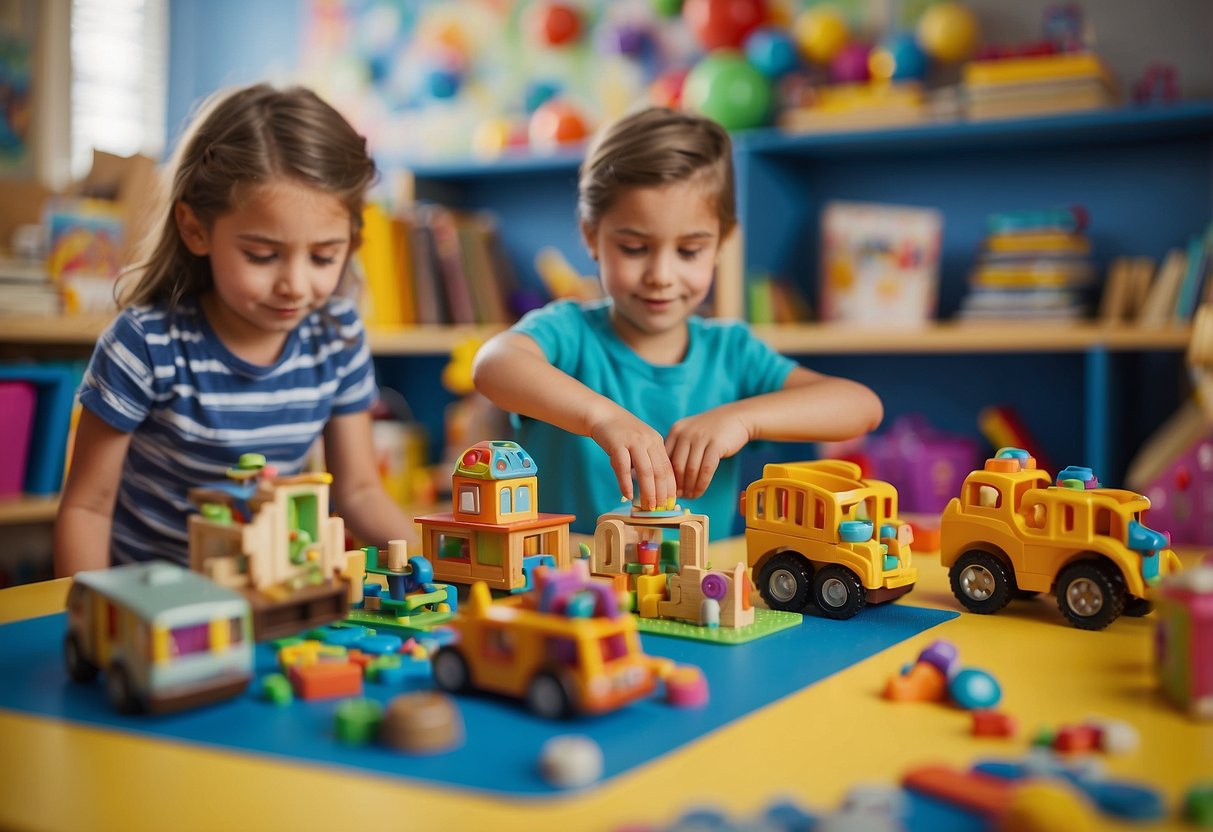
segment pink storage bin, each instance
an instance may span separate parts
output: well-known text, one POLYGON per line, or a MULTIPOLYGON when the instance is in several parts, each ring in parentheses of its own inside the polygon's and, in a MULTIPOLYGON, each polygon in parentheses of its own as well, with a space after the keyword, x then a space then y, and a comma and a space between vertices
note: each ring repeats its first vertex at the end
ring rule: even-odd
POLYGON ((886 432, 866 439, 864 449, 870 460, 875 478, 887 480, 898 489, 899 508, 905 512, 935 514, 941 513, 951 497, 958 496, 965 477, 981 463, 979 444, 968 437, 946 433, 934 428, 920 414, 909 414, 897 418, 886 432))
POLYGON ((0 383, 0 470, 0 497, 16 496, 24 492, 25 475, 36 404, 36 388, 28 382, 5 381, 0 383))

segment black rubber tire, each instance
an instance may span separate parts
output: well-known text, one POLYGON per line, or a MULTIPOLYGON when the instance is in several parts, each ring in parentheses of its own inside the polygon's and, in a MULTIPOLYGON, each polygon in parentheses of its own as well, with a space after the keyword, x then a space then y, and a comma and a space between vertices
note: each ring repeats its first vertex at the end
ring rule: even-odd
POLYGON ((1153 609, 1153 603, 1148 599, 1136 597, 1129 597, 1125 605, 1122 615, 1129 617, 1142 617, 1149 614, 1153 609))
POLYGON ((993 614, 1004 608, 1010 600, 1015 587, 1011 570, 999 557, 982 550, 970 550, 961 556, 953 565, 949 573, 951 586, 954 595, 967 610, 978 614, 993 614))
POLYGON ((470 674, 466 660, 457 648, 450 646, 444 646, 435 653, 432 660, 432 673, 436 686, 449 693, 462 693, 468 691, 471 686, 470 674))
POLYGON ((559 673, 546 671, 537 674, 531 681, 526 694, 526 702, 529 709, 539 717, 552 720, 565 719, 573 715, 575 708, 574 698, 570 687, 559 673))
POLYGON ((118 712, 124 714, 135 714, 142 711, 142 705, 132 688, 129 673, 121 663, 115 663, 106 669, 106 690, 112 706, 118 712))
POLYGON ((846 620, 853 617, 866 606, 867 594, 858 577, 850 570, 838 564, 829 564, 817 569, 813 581, 813 600, 823 616, 837 620, 846 620))
POLYGON ((1114 568, 1102 562, 1087 560, 1074 563, 1064 569, 1058 576, 1056 584, 1056 596, 1060 610, 1070 623, 1077 628, 1089 630, 1102 630, 1119 617, 1126 605, 1127 596, 1121 576, 1114 568))
POLYGON ((761 569, 757 582, 760 595, 770 609, 801 613, 809 606, 812 588, 813 569, 811 563, 798 554, 785 552, 771 558, 761 569))
POLYGON ((99 671, 98 667, 85 658, 76 635, 70 634, 65 637, 64 644, 64 660, 69 677, 79 683, 87 683, 96 679, 99 671))

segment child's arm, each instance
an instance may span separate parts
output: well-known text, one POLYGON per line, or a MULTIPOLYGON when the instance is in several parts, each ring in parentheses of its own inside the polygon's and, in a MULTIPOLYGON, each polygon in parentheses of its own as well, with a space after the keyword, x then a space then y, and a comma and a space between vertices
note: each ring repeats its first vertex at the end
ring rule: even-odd
POLYGON ((418 542, 414 522, 384 490, 375 464, 370 415, 366 411, 333 416, 326 426, 324 433, 326 466, 333 477, 333 497, 337 511, 353 534, 371 545, 384 546, 391 539, 405 539, 414 545, 418 542))
POLYGON ((54 564, 56 577, 70 576, 79 571, 108 567, 113 511, 124 461, 131 441, 131 434, 115 429, 85 407, 80 413, 70 466, 62 494, 54 531, 54 564))
POLYGON ((623 497, 633 500, 632 473, 634 469, 642 507, 662 505, 676 496, 676 480, 660 434, 628 411, 553 366, 533 338, 517 333, 506 332, 493 337, 478 351, 472 374, 477 390, 503 409, 547 422, 568 432, 592 438, 608 454, 623 497))
POLYGON ((819 374, 797 366, 789 375, 782 390, 732 402, 676 422, 667 437, 666 446, 683 497, 690 498, 701 496, 708 487, 721 459, 731 457, 751 440, 802 441, 842 440, 872 431, 883 418, 883 407, 878 397, 866 386, 846 379, 819 374))

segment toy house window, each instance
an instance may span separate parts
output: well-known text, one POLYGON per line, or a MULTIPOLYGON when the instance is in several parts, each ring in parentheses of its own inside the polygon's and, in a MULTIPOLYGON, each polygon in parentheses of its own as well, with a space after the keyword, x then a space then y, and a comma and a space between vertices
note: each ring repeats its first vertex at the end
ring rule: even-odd
POLYGON ((502 489, 500 492, 500 513, 505 514, 512 513, 512 489, 507 487, 502 489))
POLYGON ((479 488, 469 485, 465 485, 459 487, 458 501, 459 511, 463 513, 476 514, 480 514, 479 501, 479 488))
POLYGON ((170 656, 175 657, 184 656, 209 650, 210 642, 210 625, 208 621, 202 623, 174 628, 170 630, 170 656))
POLYGON ((470 543, 468 538, 446 533, 437 534, 437 544, 436 549, 439 560, 446 560, 470 562, 470 543))
POLYGON ((545 654, 549 662, 570 667, 577 666, 577 645, 574 639, 554 636, 545 639, 545 654))
POLYGON ((515 504, 515 508, 517 512, 525 512, 531 510, 531 493, 529 485, 520 485, 517 489, 515 504))

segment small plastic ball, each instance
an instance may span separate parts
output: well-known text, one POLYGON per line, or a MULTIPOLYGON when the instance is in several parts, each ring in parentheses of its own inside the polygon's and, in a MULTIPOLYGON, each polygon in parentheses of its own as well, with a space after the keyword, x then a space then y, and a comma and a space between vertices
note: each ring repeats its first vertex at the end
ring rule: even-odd
POLYGON ((973 668, 966 668, 957 672, 948 682, 948 694, 959 707, 970 710, 995 707, 1001 699, 1001 689, 996 679, 986 671, 973 668))
POLYGON ((681 107, 683 89, 689 70, 685 68, 668 70, 657 77, 649 87, 648 93, 650 102, 654 105, 677 109, 681 107))
POLYGON ((877 48, 873 50, 869 58, 869 69, 872 77, 883 80, 901 80, 920 79, 925 76, 928 68, 928 57, 910 33, 899 33, 886 41, 877 48))
POLYGON ((829 74, 830 80, 836 83, 859 83, 869 80, 869 55, 871 50, 869 44, 857 43, 851 43, 844 46, 835 56, 829 66, 829 74))
POLYGON ((539 763, 541 774, 551 785, 562 788, 575 788, 590 785, 602 777, 604 764, 602 750, 594 740, 584 735, 560 735, 552 738, 545 742, 541 749, 539 763))
POLYGON ((972 11, 959 3, 945 2, 930 6, 922 15, 916 29, 918 43, 930 56, 944 63, 955 63, 967 59, 977 47, 980 37, 980 29, 976 17, 972 11))
POLYGON ((768 27, 762 27, 751 33, 745 42, 744 49, 747 59, 769 79, 777 79, 796 69, 799 64, 799 56, 794 42, 786 31, 768 27))
POLYGON ((574 42, 580 37, 582 26, 581 15, 576 8, 565 3, 541 2, 532 7, 529 13, 528 27, 532 35, 539 43, 549 46, 565 46, 574 42))
POLYGON ((529 120, 528 135, 532 148, 539 152, 551 152, 564 145, 580 142, 588 136, 589 131, 585 120, 577 108, 565 101, 553 99, 546 102, 536 109, 529 120))
POLYGON ((544 80, 537 80, 528 83, 524 92, 524 105, 527 113, 532 113, 543 104, 557 95, 562 91, 562 86, 558 81, 544 80))
POLYGON ((802 55, 806 60, 819 64, 828 64, 850 39, 850 33, 846 21, 836 9, 828 6, 819 6, 805 12, 796 18, 793 27, 793 37, 802 55))
POLYGON ((713 119, 729 130, 745 129, 760 126, 766 123, 770 113, 773 99, 773 92, 769 80, 739 53, 733 50, 718 50, 705 57, 688 74, 683 91, 683 105, 713 119))
POLYGON ((596 34, 595 41, 599 51, 608 54, 616 54, 631 58, 640 58, 651 52, 653 45, 653 35, 645 26, 629 23, 601 26, 596 34))
POLYGON ((740 48, 748 35, 766 21, 765 0, 685 0, 682 9, 682 16, 688 27, 705 50, 728 48, 740 48))

